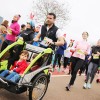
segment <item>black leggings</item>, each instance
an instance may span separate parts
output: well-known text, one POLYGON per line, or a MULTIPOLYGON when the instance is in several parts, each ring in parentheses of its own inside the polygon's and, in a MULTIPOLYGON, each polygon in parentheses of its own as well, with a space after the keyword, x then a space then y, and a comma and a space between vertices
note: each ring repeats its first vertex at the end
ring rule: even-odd
POLYGON ((78 71, 82 66, 84 62, 84 60, 79 58, 73 57, 71 57, 72 67, 71 78, 69 84, 69 85, 73 85, 76 78, 77 73, 78 71))
POLYGON ((69 66, 69 62, 70 58, 64 57, 64 67, 65 69, 68 64, 69 66))
POLYGON ((61 65, 61 63, 60 63, 62 55, 58 54, 55 54, 54 64, 53 65, 53 69, 55 67, 57 60, 58 62, 59 68, 61 65))
POLYGON ((81 68, 80 69, 80 74, 84 72, 84 70, 86 75, 87 73, 89 62, 84 61, 84 62, 81 68))

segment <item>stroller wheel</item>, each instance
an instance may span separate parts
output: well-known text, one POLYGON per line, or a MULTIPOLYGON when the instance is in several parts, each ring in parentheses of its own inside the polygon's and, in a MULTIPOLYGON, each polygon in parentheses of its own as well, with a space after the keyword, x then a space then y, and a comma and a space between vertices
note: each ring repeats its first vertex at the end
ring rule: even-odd
POLYGON ((47 90, 48 84, 48 77, 43 73, 40 74, 34 79, 32 83, 33 83, 33 87, 29 90, 29 100, 41 100, 45 94, 47 90))

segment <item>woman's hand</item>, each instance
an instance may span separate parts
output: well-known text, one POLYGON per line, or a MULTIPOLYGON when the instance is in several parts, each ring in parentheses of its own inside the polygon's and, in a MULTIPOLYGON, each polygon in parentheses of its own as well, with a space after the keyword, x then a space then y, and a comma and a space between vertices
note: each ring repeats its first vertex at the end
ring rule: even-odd
POLYGON ((8 34, 12 34, 12 29, 10 28, 7 29, 8 34))
POLYGON ((86 55, 88 55, 88 52, 86 51, 83 53, 86 55))

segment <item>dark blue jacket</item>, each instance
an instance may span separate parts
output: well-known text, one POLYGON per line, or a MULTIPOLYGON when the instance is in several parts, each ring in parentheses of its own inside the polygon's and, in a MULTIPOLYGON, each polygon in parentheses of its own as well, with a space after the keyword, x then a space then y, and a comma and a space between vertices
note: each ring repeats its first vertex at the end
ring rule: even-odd
POLYGON ((56 49, 56 54, 59 54, 64 55, 64 49, 65 51, 67 47, 67 43, 65 42, 63 46, 59 46, 57 50, 56 49))

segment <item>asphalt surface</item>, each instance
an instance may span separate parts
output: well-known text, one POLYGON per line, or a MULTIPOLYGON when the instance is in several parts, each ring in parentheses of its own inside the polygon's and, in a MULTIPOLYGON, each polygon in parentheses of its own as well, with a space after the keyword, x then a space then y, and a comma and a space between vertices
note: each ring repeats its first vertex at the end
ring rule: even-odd
MULTIPOLYGON (((55 77, 52 77, 51 80, 50 85, 49 83, 48 89, 45 96, 44 96, 43 100, 100 100, 100 83, 96 83, 96 81, 97 75, 96 77, 94 81, 93 80, 92 88, 90 89, 84 89, 82 88, 84 83, 84 76, 77 76, 77 78, 74 85, 71 89, 70 91, 66 91, 65 88, 65 87, 68 83, 70 78, 70 76, 59 76, 55 77)), ((26 96, 26 93, 20 94, 14 94, 2 89, 0 91, 0 100, 28 100, 28 96, 26 96)))

